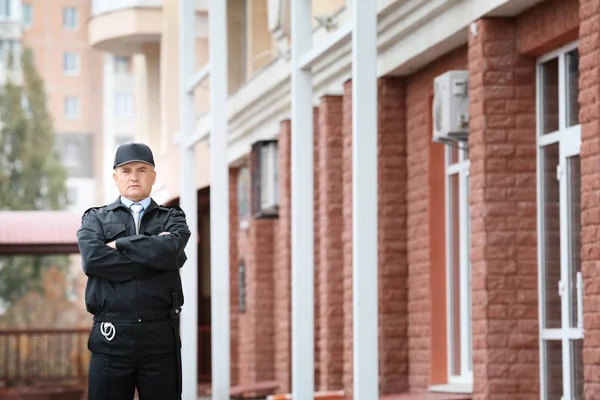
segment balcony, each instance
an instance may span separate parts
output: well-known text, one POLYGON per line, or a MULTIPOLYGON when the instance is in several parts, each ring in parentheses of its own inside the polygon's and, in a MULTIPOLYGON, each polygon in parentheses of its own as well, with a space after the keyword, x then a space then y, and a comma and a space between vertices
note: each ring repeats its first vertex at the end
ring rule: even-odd
POLYGON ((21 38, 22 30, 20 21, 14 19, 10 19, 2 17, 0 17, 0 40, 13 40, 17 41, 21 38))
POLYGON ((155 43, 160 40, 162 23, 162 0, 92 0, 92 14, 88 24, 88 36, 90 44, 95 48, 102 51, 123 55, 132 55, 141 51, 141 46, 147 43, 155 43))

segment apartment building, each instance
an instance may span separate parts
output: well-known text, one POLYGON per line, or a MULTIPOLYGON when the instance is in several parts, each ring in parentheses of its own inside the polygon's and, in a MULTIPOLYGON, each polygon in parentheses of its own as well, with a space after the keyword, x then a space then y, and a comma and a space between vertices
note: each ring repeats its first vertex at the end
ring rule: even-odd
MULTIPOLYGON (((498 0, 420 1, 378 0, 378 130, 378 151, 378 258, 379 384, 381 396, 404 394, 403 400, 436 394, 438 399, 594 399, 600 396, 598 354, 598 211, 598 84, 597 61, 600 10, 592 0, 498 0)), ((276 380, 282 393, 291 387, 291 171, 290 0, 228 1, 228 159, 231 167, 229 196, 231 369, 232 384, 276 380)), ((353 86, 349 24, 353 17, 347 1, 313 1, 313 49, 327 48, 311 63, 314 100, 314 133, 314 166, 315 388, 320 391, 343 390, 345 398, 353 398, 352 175, 352 100, 361 90, 353 86)), ((178 116, 162 100, 179 98, 166 95, 163 81, 177 82, 176 40, 177 2, 167 0, 142 7, 127 6, 115 13, 93 16, 88 26, 93 45, 117 52, 127 49, 139 62, 143 80, 135 95, 146 94, 149 110, 160 110, 160 124, 148 116, 144 124, 170 128, 154 136, 151 129, 141 131, 150 142, 175 149, 178 116), (105 29, 110 26, 123 26, 123 32, 105 29)), ((202 197, 207 181, 206 139, 210 128, 205 92, 210 76, 196 94, 198 172, 203 178, 193 183, 202 197)), ((196 70, 207 60, 205 12, 196 10, 196 70)), ((180 168, 165 170, 165 200, 177 201, 180 168)), ((199 275, 206 274, 207 259, 199 255, 199 275)), ((168 159, 178 160, 176 149, 168 159)))
POLYGON ((133 82, 130 58, 106 55, 90 46, 86 22, 91 15, 92 7, 90 0, 23 0, 12 2, 11 6, 20 12, 23 28, 22 44, 32 50, 36 65, 45 82, 48 99, 48 107, 53 119, 58 149, 68 173, 67 186, 70 211, 81 212, 89 207, 115 199, 117 192, 111 179, 112 159, 116 145, 133 139, 134 114, 133 109, 133 82))

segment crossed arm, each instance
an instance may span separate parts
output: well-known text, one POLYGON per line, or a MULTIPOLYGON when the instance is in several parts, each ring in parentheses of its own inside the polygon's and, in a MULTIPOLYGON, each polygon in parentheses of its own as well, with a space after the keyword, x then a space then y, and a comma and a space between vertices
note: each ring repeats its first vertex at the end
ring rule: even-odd
POLYGON ((77 233, 79 247, 82 259, 83 270, 86 275, 98 277, 109 281, 118 283, 148 275, 152 270, 156 272, 181 268, 186 260, 184 250, 190 235, 183 211, 174 210, 170 216, 164 228, 165 232, 154 236, 136 235, 119 239, 110 243, 105 243, 102 227, 94 212, 89 213, 83 217, 81 226, 77 233))
POLYGON ((131 260, 120 252, 106 245, 102 233, 102 227, 94 212, 91 212, 83 217, 81 226, 77 232, 78 243, 82 259, 83 269, 84 273, 88 276, 95 276, 113 282, 124 282, 131 279, 138 278, 147 273, 144 266, 131 260))
POLYGON ((164 227, 164 231, 159 235, 136 235, 118 239, 114 242, 114 246, 119 250, 123 252, 124 256, 133 262, 141 264, 160 271, 169 270, 173 270, 181 268, 186 260, 184 250, 191 234, 188 228, 184 212, 176 209, 173 209, 164 227))

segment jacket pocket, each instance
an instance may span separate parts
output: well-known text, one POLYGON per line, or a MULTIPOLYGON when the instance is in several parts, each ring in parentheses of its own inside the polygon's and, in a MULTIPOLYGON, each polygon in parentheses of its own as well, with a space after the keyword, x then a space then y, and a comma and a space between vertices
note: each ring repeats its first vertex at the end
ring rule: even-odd
POLYGON ((107 241, 109 242, 115 239, 115 238, 126 230, 126 228, 125 224, 121 223, 106 223, 102 225, 104 235, 107 241))

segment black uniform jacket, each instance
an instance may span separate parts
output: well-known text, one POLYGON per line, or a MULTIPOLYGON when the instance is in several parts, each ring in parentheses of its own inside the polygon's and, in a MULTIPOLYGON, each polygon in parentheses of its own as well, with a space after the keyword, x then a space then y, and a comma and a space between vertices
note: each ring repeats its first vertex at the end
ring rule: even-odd
POLYGON ((150 205, 145 211, 140 222, 139 234, 135 234, 135 227, 133 217, 129 209, 119 199, 107 206, 91 208, 83 214, 81 226, 77 233, 83 269, 88 278, 85 297, 87 310, 94 315, 96 321, 123 322, 137 322, 166 320, 170 311, 183 304, 183 295, 179 271, 187 259, 184 250, 190 235, 184 212, 177 206, 167 207, 158 205, 152 200, 150 205), (117 249, 113 249, 105 244, 116 240, 117 249), (163 231, 171 234, 158 236, 163 231), (180 304, 173 304, 175 298, 180 304))

